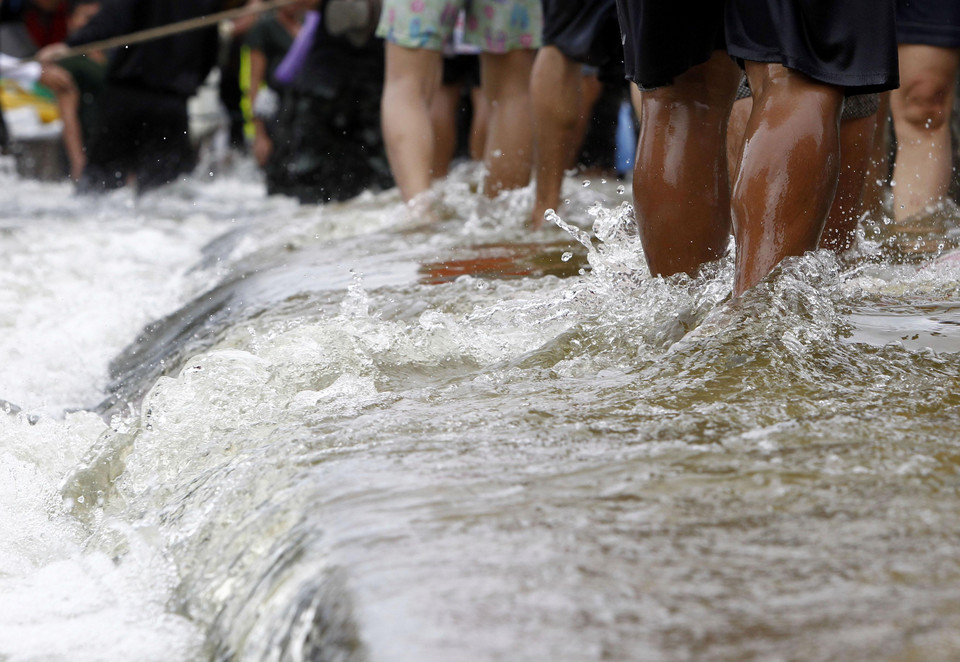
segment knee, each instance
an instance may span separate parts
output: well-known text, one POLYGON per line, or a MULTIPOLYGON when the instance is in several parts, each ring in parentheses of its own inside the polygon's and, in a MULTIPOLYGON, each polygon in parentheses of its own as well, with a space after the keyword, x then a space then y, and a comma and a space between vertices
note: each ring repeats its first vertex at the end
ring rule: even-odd
POLYGON ((906 125, 917 131, 934 132, 944 127, 950 116, 952 87, 950 82, 934 76, 922 76, 906 82, 899 92, 901 100, 899 118, 895 118, 900 126, 906 125))

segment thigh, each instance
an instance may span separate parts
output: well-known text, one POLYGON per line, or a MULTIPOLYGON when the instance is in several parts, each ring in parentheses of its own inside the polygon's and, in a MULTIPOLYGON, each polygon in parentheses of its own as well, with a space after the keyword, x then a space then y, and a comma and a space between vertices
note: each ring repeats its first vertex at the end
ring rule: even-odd
POLYGON ((444 44, 452 35, 460 12, 466 0, 385 0, 376 34, 389 42, 403 47, 441 51, 444 44))
POLYGON ((465 41, 488 53, 504 53, 515 50, 534 49, 538 48, 542 42, 543 18, 541 0, 472 0, 469 6, 466 19, 465 41))

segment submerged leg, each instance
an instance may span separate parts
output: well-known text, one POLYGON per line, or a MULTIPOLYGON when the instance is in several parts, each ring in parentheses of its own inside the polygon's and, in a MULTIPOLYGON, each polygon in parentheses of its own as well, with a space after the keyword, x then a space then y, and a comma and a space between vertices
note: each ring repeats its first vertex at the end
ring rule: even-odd
POLYGON ((634 196, 642 243, 650 270, 654 275, 668 275, 683 272, 693 275, 701 265, 722 257, 728 243, 730 224, 729 191, 725 158, 726 124, 741 73, 726 54, 717 51, 708 62, 694 67, 675 79, 672 85, 642 93, 642 121, 633 184, 634 196))
POLYGON ((743 152, 732 193, 732 212, 737 248, 734 294, 738 295, 756 284, 784 258, 815 249, 836 190, 839 165, 839 119, 843 97, 842 89, 818 82, 781 65, 747 62, 747 73, 754 96, 754 104, 747 126, 743 152))
POLYGON ((842 121, 840 125, 840 166, 836 193, 825 223, 818 247, 842 253, 851 248, 855 240, 857 226, 861 215, 865 184, 873 152, 877 121, 877 113, 870 116, 842 121))
POLYGON ((540 50, 536 57, 531 84, 536 162, 536 196, 531 218, 532 228, 538 228, 543 223, 545 210, 558 207, 564 171, 572 159, 578 124, 581 112, 582 83, 582 65, 568 58, 555 46, 546 46, 540 50))
POLYGON ((535 53, 531 50, 515 50, 503 54, 481 53, 482 89, 490 104, 489 123, 484 159, 488 172, 483 192, 489 197, 495 197, 500 191, 524 187, 529 183, 531 173, 533 141, 529 84, 535 53))
POLYGON ((434 161, 435 140, 430 111, 432 99, 441 82, 442 56, 439 52, 402 47, 392 43, 386 43, 386 72, 381 106, 382 126, 390 166, 403 198, 407 201, 429 189, 431 182, 431 171, 434 161))
POLYGON ((902 220, 920 212, 929 204, 937 202, 947 195, 952 171, 951 139, 949 122, 952 111, 960 53, 960 49, 950 49, 924 45, 901 45, 899 49, 902 86, 891 93, 891 103, 897 146, 892 189, 894 196, 894 215, 897 220, 902 220))

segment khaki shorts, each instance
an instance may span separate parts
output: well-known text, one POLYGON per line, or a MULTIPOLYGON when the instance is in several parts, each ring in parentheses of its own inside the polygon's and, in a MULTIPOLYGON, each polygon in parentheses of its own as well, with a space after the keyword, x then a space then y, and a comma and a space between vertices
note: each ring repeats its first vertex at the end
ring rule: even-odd
POLYGON ((440 51, 455 29, 460 11, 466 10, 464 42, 478 47, 482 52, 503 53, 514 50, 535 49, 541 45, 542 13, 540 0, 385 0, 376 35, 400 46, 440 51))

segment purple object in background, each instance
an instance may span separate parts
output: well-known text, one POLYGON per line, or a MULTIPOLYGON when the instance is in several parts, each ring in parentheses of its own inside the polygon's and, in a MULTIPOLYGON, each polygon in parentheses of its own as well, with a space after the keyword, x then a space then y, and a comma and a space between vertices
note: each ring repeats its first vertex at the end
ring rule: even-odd
POLYGON ((308 52, 313 43, 315 34, 320 21, 320 14, 316 11, 308 11, 305 15, 303 24, 288 52, 275 71, 275 77, 280 83, 290 84, 294 79, 302 67, 308 52))

